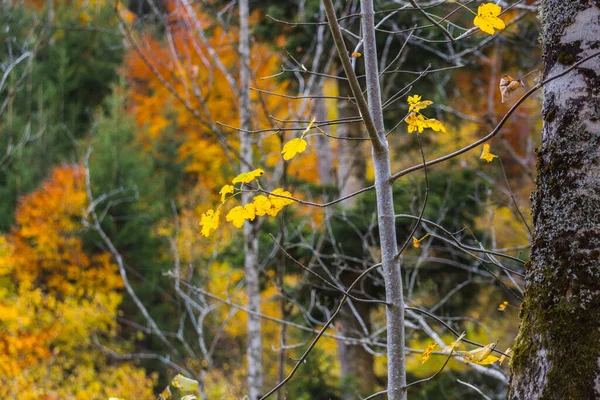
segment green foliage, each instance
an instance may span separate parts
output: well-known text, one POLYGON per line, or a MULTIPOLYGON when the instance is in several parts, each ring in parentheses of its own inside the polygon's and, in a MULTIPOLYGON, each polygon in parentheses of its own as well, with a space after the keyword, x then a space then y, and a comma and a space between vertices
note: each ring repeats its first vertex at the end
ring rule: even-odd
MULTIPOLYGON (((40 42, 39 50, 30 66, 27 59, 17 65, 11 73, 7 81, 7 90, 16 93, 8 102, 6 110, 0 120, 0 153, 5 154, 0 171, 0 230, 7 230, 13 219, 13 211, 18 197, 33 190, 45 178, 53 164, 77 161, 77 141, 89 133, 94 111, 110 92, 112 83, 117 79, 117 67, 121 61, 121 40, 119 36, 83 29, 75 12, 64 9, 57 14, 60 18, 57 23, 73 26, 74 30, 43 30, 32 12, 19 7, 5 7, 0 14, 0 24, 4 27, 0 33, 0 63, 8 63, 29 51, 33 51, 36 42, 40 42)), ((95 19, 95 26, 114 29, 114 16, 100 14, 95 19)))

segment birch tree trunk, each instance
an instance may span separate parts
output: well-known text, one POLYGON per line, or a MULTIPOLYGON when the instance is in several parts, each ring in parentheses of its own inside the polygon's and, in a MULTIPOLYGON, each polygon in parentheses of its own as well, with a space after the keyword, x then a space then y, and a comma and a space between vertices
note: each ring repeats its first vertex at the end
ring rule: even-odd
MULTIPOLYGON (((538 152, 538 174, 533 201, 533 214, 535 229, 531 260, 527 267, 527 287, 521 311, 521 325, 511 366, 512 370, 509 398, 526 400, 547 399, 600 399, 600 57, 595 57, 544 87, 543 102, 543 129, 542 142, 538 152)), ((600 6, 598 1, 581 1, 547 0, 542 3, 542 31, 544 66, 544 78, 556 75, 575 62, 598 51, 600 47, 600 6)))
MULTIPOLYGON (((250 312, 247 317, 247 369, 248 395, 251 400, 260 398, 263 380, 262 371, 262 347, 261 322, 258 316, 260 309, 260 286, 258 266, 258 237, 255 225, 249 221, 245 221, 243 229, 244 239, 244 262, 246 283, 247 307, 250 312)), ((243 130, 251 130, 250 93, 249 81, 250 67, 249 34, 248 17, 249 13, 248 0, 240 0, 239 5, 240 30, 239 35, 240 71, 240 126, 242 130, 240 136, 241 172, 251 171, 252 161, 252 144, 251 137, 243 130)), ((248 194, 243 194, 241 202, 246 203, 248 194)))
POLYGON ((374 168, 382 267, 384 271, 386 299, 388 304, 386 308, 388 383, 387 394, 389 400, 406 400, 406 377, 404 347, 405 342, 404 325, 404 305, 401 273, 396 236, 395 218, 391 177, 389 148, 385 135, 379 74, 374 22, 373 0, 361 0, 361 12, 368 105, 363 96, 361 88, 351 65, 341 31, 337 21, 332 0, 324 0, 328 20, 336 47, 358 108, 365 124, 372 148, 372 156, 374 168))

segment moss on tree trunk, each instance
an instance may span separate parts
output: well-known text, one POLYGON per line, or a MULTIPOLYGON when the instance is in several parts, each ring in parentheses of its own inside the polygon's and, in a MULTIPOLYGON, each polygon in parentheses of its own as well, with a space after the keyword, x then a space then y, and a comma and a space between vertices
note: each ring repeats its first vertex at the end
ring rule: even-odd
MULTIPOLYGON (((521 311, 521 325, 511 366, 512 372, 509 399, 600 399, 600 93, 600 58, 595 58, 544 87, 543 102, 544 124, 542 142, 538 151, 538 165, 536 189, 532 198, 535 229, 531 260, 526 267, 527 287, 521 311)), ((546 0, 542 5, 542 32, 544 63, 544 79, 555 75, 574 63, 600 50, 600 1, 580 1, 546 0)))

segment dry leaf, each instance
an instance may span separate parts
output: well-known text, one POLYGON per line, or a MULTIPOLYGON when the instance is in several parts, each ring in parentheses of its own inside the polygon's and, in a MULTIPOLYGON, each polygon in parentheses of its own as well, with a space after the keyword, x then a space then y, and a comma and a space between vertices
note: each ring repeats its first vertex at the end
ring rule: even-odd
POLYGON ((520 87, 524 86, 522 80, 518 80, 518 81, 514 79, 508 75, 505 75, 501 78, 499 86, 502 98, 502 104, 509 100, 510 94, 516 90, 520 87))
POLYGON ((450 353, 455 349, 459 347, 460 345, 461 340, 464 338, 465 334, 465 332, 463 332, 458 338, 458 339, 453 342, 448 346, 447 345, 444 349, 440 350, 445 353, 450 353))

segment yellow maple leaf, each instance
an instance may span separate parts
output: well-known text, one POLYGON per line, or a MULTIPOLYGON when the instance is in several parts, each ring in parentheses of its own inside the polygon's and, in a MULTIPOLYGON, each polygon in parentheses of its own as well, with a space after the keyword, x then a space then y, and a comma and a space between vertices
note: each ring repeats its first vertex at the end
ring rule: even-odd
POLYGON ((226 217, 226 220, 230 222, 237 228, 241 228, 243 225, 245 220, 244 215, 244 207, 240 206, 236 206, 230 210, 226 217))
POLYGON ((426 362, 430 357, 433 351, 437 346, 437 344, 435 343, 430 343, 424 351, 421 356, 421 362, 422 364, 426 362))
POLYGON ((460 343, 463 338, 464 338, 465 334, 465 332, 463 332, 459 337, 448 346, 447 346, 443 349, 441 351, 446 353, 450 353, 460 346, 460 343))
POLYGON ((503 301, 500 305, 499 303, 497 310, 500 311, 504 311, 508 305, 509 304, 508 301, 503 301))
POLYGON ((267 214, 271 208, 271 203, 267 197, 263 195, 258 195, 253 198, 253 203, 255 207, 255 215, 258 216, 263 216, 267 214))
POLYGON ((302 138, 294 138, 285 144, 281 153, 283 154, 283 159, 287 161, 293 158, 296 154, 301 153, 305 151, 307 147, 307 141, 302 138))
POLYGON ((480 159, 487 160, 485 161, 489 162, 493 161, 494 158, 498 157, 498 156, 490 152, 490 145, 486 143, 483 147, 483 150, 480 156, 480 159))
POLYGON ((496 4, 492 3, 486 3, 478 6, 478 13, 474 20, 474 25, 479 27, 482 31, 491 35, 495 34, 495 29, 500 30, 505 29, 505 24, 503 20, 498 17, 502 11, 501 7, 496 4))
POLYGON ((219 224, 220 211, 218 209, 215 213, 213 209, 210 209, 203 213, 201 217, 200 226, 202 226, 201 234, 205 237, 209 237, 212 230, 216 230, 218 228, 219 224))
POLYGON ((463 358, 466 363, 473 363, 483 365, 491 364, 499 360, 499 358, 495 356, 491 355, 491 353, 494 349, 496 347, 496 343, 492 343, 483 347, 464 353, 463 358))
POLYGON ((416 113, 430 105, 434 103, 433 102, 428 100, 421 101, 422 96, 418 95, 412 95, 414 96, 409 96, 407 100, 409 104, 409 112, 414 112, 416 113))
POLYGON ((263 175, 264 174, 264 170, 260 168, 259 168, 252 171, 245 172, 240 174, 233 179, 232 182, 233 184, 240 183, 249 183, 256 179, 258 177, 263 175))
POLYGON ((234 186, 230 185, 224 185, 219 192, 219 193, 221 196, 221 202, 224 202, 227 194, 231 194, 234 193, 234 186))

